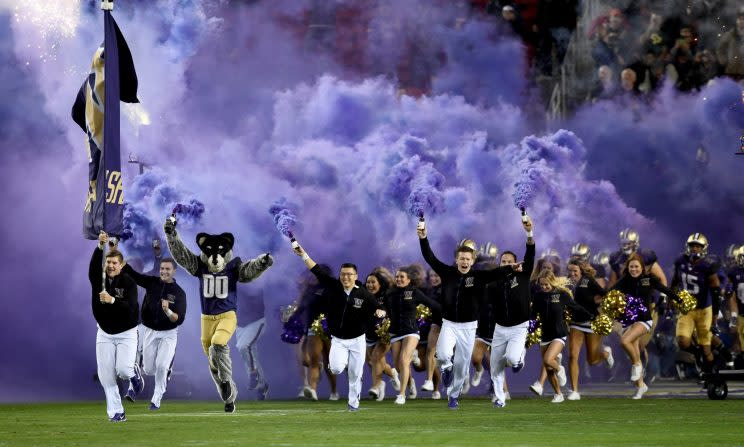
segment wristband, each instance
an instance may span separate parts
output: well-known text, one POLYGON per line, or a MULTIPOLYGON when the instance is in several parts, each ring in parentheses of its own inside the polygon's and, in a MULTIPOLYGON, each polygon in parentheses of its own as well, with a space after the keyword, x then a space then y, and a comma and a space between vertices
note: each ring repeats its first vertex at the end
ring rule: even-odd
POLYGON ((115 299, 113 296, 112 299, 110 303, 108 304, 114 304, 115 300, 115 299))
POLYGON ((165 312, 168 317, 170 318, 175 313, 171 310, 169 309, 168 308, 165 312))
POLYGON ((305 252, 302 256, 302 260, 305 261, 309 259, 310 259, 309 255, 306 253, 305 252))
POLYGON ((736 312, 732 312, 730 313, 731 319, 736 319, 738 317, 738 313, 736 312))
POLYGON ((534 237, 533 232, 531 229, 530 231, 526 232, 528 238, 532 238, 534 237))

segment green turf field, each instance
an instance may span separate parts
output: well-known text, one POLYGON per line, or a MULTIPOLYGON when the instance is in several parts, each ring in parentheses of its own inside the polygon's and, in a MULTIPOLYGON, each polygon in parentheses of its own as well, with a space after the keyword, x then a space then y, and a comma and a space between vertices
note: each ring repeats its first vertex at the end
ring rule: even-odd
POLYGON ((125 405, 128 421, 123 423, 107 422, 103 402, 44 404, 0 404, 0 446, 181 446, 403 446, 539 445, 552 446, 604 445, 717 446, 744 445, 744 400, 711 401, 706 399, 647 399, 641 400, 598 398, 552 405, 548 399, 512 399, 506 408, 494 410, 486 399, 463 399, 459 411, 446 409, 446 401, 414 400, 399 408, 390 401, 376 402, 363 401, 359 412, 348 413, 345 402, 305 402, 301 401, 239 402, 236 414, 223 414, 220 402, 164 401, 160 411, 152 412, 147 409, 147 402, 125 405))

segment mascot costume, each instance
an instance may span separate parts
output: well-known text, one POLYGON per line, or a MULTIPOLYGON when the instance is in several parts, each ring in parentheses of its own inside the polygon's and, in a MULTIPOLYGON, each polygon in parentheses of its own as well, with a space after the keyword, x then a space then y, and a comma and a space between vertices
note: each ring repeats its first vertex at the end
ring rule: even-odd
POLYGON ((237 295, 236 290, 238 282, 250 282, 258 277, 274 263, 272 257, 267 253, 243 263, 240 258, 233 258, 232 249, 235 241, 232 233, 223 233, 219 235, 200 233, 196 236, 196 242, 201 252, 198 256, 187 248, 176 232, 176 218, 172 215, 166 221, 164 228, 170 252, 177 263, 200 281, 201 319, 201 340, 204 352, 208 356, 210 373, 225 404, 225 412, 235 412, 235 400, 237 396, 237 387, 232 378, 232 368, 228 344, 237 326, 237 295))

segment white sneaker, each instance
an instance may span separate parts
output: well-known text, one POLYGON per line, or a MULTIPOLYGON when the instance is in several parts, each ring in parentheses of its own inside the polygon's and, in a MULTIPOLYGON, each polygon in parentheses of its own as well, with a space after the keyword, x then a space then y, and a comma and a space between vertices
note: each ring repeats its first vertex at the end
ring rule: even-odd
POLYGON ((648 391, 648 386, 644 384, 644 385, 638 388, 637 389, 636 393, 632 396, 632 399, 637 400, 642 398, 644 394, 648 391))
POLYGON ((543 392, 543 387, 537 380, 536 382, 535 382, 529 387, 530 391, 531 391, 538 396, 542 396, 543 392))
POLYGON ((480 369, 482 370, 476 370, 473 377, 471 381, 471 386, 475 387, 479 386, 484 370, 485 369, 480 369))
POLYGON ((564 397, 563 394, 555 394, 552 400, 551 399, 551 403, 561 403, 564 401, 564 397))
POLYGON ((567 381, 566 372, 565 373, 565 369, 566 368, 561 365, 559 370, 558 370, 556 374, 559 384, 560 388, 566 385, 567 381))
POLYGON ((432 380, 425 380, 425 381, 421 387, 420 389, 423 391, 434 391, 433 382, 432 380))
POLYGON ((639 363, 637 364, 632 365, 631 370, 631 374, 630 379, 631 381, 635 381, 639 380, 642 376, 642 371, 643 369, 642 364, 639 363))
POLYGON ((402 405, 406 403, 406 399, 405 395, 397 395, 394 403, 398 405, 402 405))
POLYGON ((414 367, 419 368, 421 365, 421 360, 419 357, 418 350, 414 350, 413 353, 411 362, 414 367))
POLYGON ((470 390, 471 386, 470 385, 470 380, 466 379, 461 390, 460 394, 463 395, 467 394, 470 390))
POLYGON ((509 392, 508 391, 504 393, 505 397, 505 400, 511 400, 511 397, 509 392))
POLYGON ((303 389, 303 396, 308 399, 313 401, 317 401, 318 399, 316 390, 312 389, 309 385, 303 389))
POLYGON ((608 369, 612 369, 614 365, 614 359, 612 350, 610 346, 604 346, 603 351, 607 353, 607 358, 605 359, 605 363, 608 369))
POLYGON ((305 396, 304 391, 305 387, 301 387, 298 393, 297 398, 304 398, 305 396))
POLYGON ((441 399, 441 395, 439 391, 433 391, 430 399, 437 400, 441 399))
POLYGON ((581 399, 579 398, 581 398, 579 393, 575 391, 571 391, 567 397, 567 400, 572 401, 576 401, 581 399))
POLYGON ((413 377, 410 377, 408 385, 408 398, 412 400, 417 398, 417 389, 415 381, 413 377))
POLYGON ((368 390, 368 394, 371 399, 376 400, 378 396, 379 392, 378 390, 379 386, 377 387, 373 386, 368 390))
POLYGON ((336 392, 330 394, 329 399, 331 401, 338 401, 339 399, 339 394, 336 392))
POLYGON ((377 392, 377 396, 376 401, 383 401, 385 396, 385 392, 386 386, 384 381, 380 381, 380 384, 378 385, 377 392))
POLYGON ((400 391, 401 383, 400 383, 398 371, 394 368, 392 370, 392 376, 390 380, 390 382, 392 386, 395 391, 400 391))

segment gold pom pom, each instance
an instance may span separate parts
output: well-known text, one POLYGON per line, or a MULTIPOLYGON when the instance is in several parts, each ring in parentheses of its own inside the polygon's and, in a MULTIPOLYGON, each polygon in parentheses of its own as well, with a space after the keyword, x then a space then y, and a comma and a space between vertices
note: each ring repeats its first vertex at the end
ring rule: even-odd
POLYGON ((611 318, 604 314, 599 314, 591 323, 591 328, 594 333, 600 335, 605 336, 610 334, 612 330, 613 323, 611 318))
POLYGON ((528 348, 535 344, 539 344, 541 340, 542 331, 540 326, 534 332, 530 333, 528 333, 525 346, 528 348))
POLYGON ((625 311, 626 299, 625 295, 618 290, 612 290, 605 295, 600 308, 601 313, 606 315, 612 319, 616 319, 623 315, 625 311))
POLYGON ((689 312, 697 307, 697 299, 686 290, 681 290, 677 295, 677 299, 674 300, 674 306, 678 309, 681 314, 685 315, 689 312))
POLYGON ((325 318, 325 314, 320 314, 311 324, 310 328, 316 336, 319 336, 322 340, 327 341, 330 339, 324 327, 323 322, 325 318))
POLYGON ((379 337, 379 341, 385 344, 390 344, 391 338, 389 332, 390 322, 390 318, 385 318, 376 325, 375 333, 379 337))
POLYGON ((428 320, 431 316, 432 313, 430 308, 422 304, 418 304, 416 308, 416 318, 419 319, 428 320))
POLYGON ((569 309, 564 309, 564 319, 567 326, 570 325, 573 320, 572 319, 572 315, 569 309))

